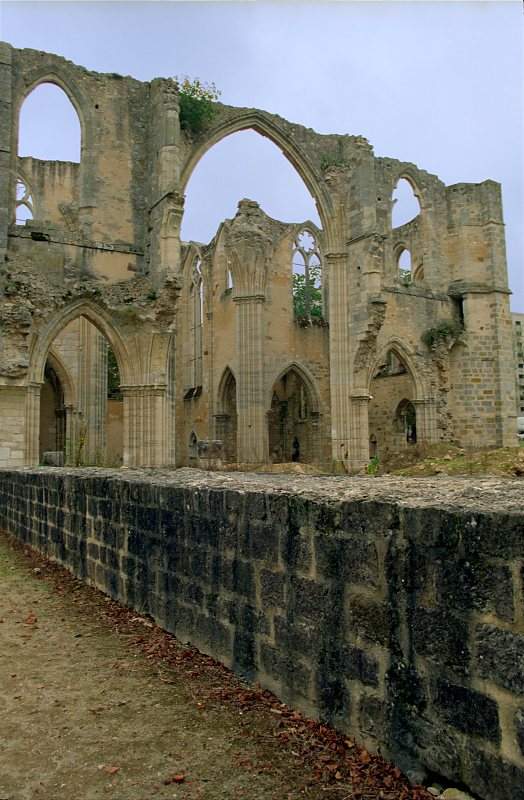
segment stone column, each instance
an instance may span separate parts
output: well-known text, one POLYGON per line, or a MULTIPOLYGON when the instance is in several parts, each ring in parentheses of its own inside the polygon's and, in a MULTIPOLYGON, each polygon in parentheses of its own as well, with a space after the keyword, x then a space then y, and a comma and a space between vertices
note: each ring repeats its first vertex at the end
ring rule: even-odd
POLYGON ((238 426, 237 431, 237 458, 240 463, 258 464, 268 462, 268 442, 264 388, 263 351, 263 312, 265 299, 264 295, 254 295, 252 296, 238 296, 234 298, 236 305, 236 337, 238 360, 237 388, 238 392, 237 411, 238 426))
POLYGON ((156 79, 151 82, 151 150, 152 154, 151 199, 149 224, 151 229, 151 265, 150 274, 155 286, 161 286, 167 275, 175 272, 178 266, 180 255, 180 228, 183 211, 184 198, 174 190, 179 185, 180 167, 180 133, 178 87, 172 79, 156 79))
POLYGON ((360 470, 369 463, 369 434, 368 413, 370 397, 369 393, 361 393, 351 395, 351 429, 350 452, 350 459, 349 466, 352 472, 360 470))
POLYGON ((0 261, 4 263, 4 256, 7 250, 8 234, 8 229, 11 217, 15 194, 15 175, 11 172, 12 162, 11 145, 12 123, 12 93, 11 84, 12 76, 11 57, 12 49, 8 43, 0 42, 0 67, 3 79, 0 83, 0 105, 2 109, 2 124, 0 128, 0 261))
POLYGON ((350 461, 350 428, 351 412, 350 389, 350 354, 348 276, 348 255, 342 252, 331 252, 326 254, 329 276, 330 290, 329 294, 330 344, 330 375, 332 459, 335 464, 343 464, 348 468, 350 461))
POLYGON ((78 435, 81 425, 81 415, 73 405, 66 405, 65 408, 66 419, 65 426, 65 465, 75 465, 77 460, 78 435))
POLYGON ((107 382, 107 342, 104 336, 85 318, 80 318, 79 325, 79 363, 78 368, 79 380, 78 385, 79 409, 84 415, 83 423, 85 427, 85 445, 83 449, 83 459, 84 463, 99 465, 103 464, 105 456, 106 438, 107 382))
POLYGON ((148 385, 126 386, 121 387, 124 400, 124 443, 123 462, 125 466, 158 467, 167 465, 169 461, 170 450, 167 438, 167 400, 166 385, 148 385))
POLYGON ((38 465, 40 460, 40 395, 42 383, 32 382, 28 384, 26 392, 25 417, 25 463, 29 466, 38 465))

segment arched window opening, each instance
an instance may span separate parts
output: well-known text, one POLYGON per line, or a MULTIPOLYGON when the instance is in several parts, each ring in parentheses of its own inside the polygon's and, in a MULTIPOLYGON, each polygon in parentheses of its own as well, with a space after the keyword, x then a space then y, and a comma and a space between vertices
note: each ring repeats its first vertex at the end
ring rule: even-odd
POLYGON ((416 440, 416 418, 413 400, 416 396, 413 375, 399 353, 394 349, 389 349, 384 358, 376 367, 370 385, 370 401, 368 411, 370 451, 372 456, 379 455, 382 461, 403 451, 416 440))
POLYGON ((296 318, 309 320, 323 318, 322 277, 322 265, 320 251, 315 237, 307 228, 297 234, 293 247, 292 266, 292 285, 294 314, 296 318))
POLYGON ((63 466, 65 462, 65 448, 66 416, 63 387, 57 373, 47 361, 44 373, 44 382, 41 388, 40 397, 40 440, 39 444, 40 458, 40 463, 58 466, 63 466))
POLYGON ((399 278, 402 285, 409 285, 412 281, 412 264, 410 251, 404 247, 399 253, 397 262, 399 278))
POLYGON ((281 463, 298 462, 311 463, 315 462, 319 449, 319 441, 318 414, 313 411, 310 391, 302 376, 297 369, 291 368, 273 385, 271 408, 268 414, 268 427, 270 458, 273 463, 281 463))
POLYGON ((235 463, 237 460, 237 413, 236 380, 231 370, 227 367, 221 382, 221 389, 219 393, 219 413, 215 416, 216 424, 216 435, 217 439, 223 442, 223 446, 224 460, 228 463, 235 463))
POLYGON ((189 463, 194 465, 198 458, 198 440, 196 435, 194 431, 192 431, 189 438, 188 447, 188 453, 189 463))
POLYGON ((77 112, 65 92, 54 83, 41 83, 25 99, 20 111, 19 126, 18 156, 31 156, 39 159, 75 162, 79 163, 81 159, 81 127, 77 112))
POLYGON ((182 221, 181 236, 184 241, 210 242, 222 220, 235 217, 239 199, 247 197, 257 201, 267 215, 283 221, 295 221, 310 219, 320 227, 320 222, 314 200, 297 172, 276 145, 251 129, 231 134, 217 143, 204 155, 195 168, 187 187, 184 217, 182 221))
POLYGON ((26 182, 20 178, 18 178, 16 184, 16 205, 15 218, 16 224, 23 225, 29 220, 32 220, 34 216, 32 193, 26 182))
POLYGON ((231 269, 227 268, 226 279, 226 289, 227 291, 231 291, 234 287, 234 283, 233 276, 231 269))
POLYGON ((392 228, 396 228, 409 222, 415 218, 420 212, 420 205, 418 200, 409 181, 402 177, 397 183, 392 198, 393 202, 392 217, 392 228))
POLYGON ((201 259, 197 258, 194 263, 190 279, 188 312, 189 320, 189 351, 187 363, 186 386, 185 398, 195 396, 196 390, 202 386, 203 364, 203 328, 204 306, 204 287, 202 273, 201 259))
POLYGON ((397 431, 402 434, 408 444, 413 444, 417 441, 416 418, 416 412, 415 407, 411 401, 404 399, 398 404, 394 418, 394 424, 397 431))
POLYGON ((121 379, 116 356, 107 342, 107 407, 105 423, 106 427, 106 460, 109 465, 120 465, 122 461, 123 439, 123 397, 121 389, 121 379))
MULTIPOLYGON (((80 316, 67 324, 55 338, 52 344, 53 352, 60 361, 71 384, 71 399, 65 409, 63 426, 62 447, 66 463, 76 466, 90 465, 99 466, 120 466, 123 460, 123 401, 120 389, 120 371, 114 354, 105 336, 86 317, 80 316)), ((41 457, 43 442, 45 405, 41 403, 41 457)))

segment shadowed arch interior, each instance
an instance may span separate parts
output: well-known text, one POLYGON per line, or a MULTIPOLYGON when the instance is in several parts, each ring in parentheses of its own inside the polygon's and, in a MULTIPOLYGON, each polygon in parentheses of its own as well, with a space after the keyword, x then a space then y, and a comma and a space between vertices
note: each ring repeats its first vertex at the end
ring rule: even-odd
POLYGON ((283 463, 296 462, 313 463, 318 459, 319 447, 318 407, 316 393, 312 391, 311 383, 297 366, 292 365, 281 374, 273 384, 270 410, 268 414, 268 431, 270 459, 272 463, 283 463))
POLYGON ((410 369, 396 348, 390 347, 375 365, 370 387, 369 420, 369 439, 373 444, 373 454, 381 459, 402 451, 416 440, 416 416, 413 402, 416 398, 416 385, 410 369))

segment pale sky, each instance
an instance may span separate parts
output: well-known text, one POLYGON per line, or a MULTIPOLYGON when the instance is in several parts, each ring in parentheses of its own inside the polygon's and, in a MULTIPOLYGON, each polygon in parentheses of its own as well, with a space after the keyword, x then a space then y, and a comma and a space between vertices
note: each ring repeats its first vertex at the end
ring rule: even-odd
MULTIPOLYGON (((524 311, 524 103, 523 8, 520 0, 501 2, 337 2, 330 3, 200 2, 20 2, 0 2, 0 38, 16 45, 54 52, 95 71, 129 74, 141 80, 184 74, 217 84, 224 103, 262 108, 323 133, 346 133, 368 137, 377 155, 403 159, 439 176, 447 184, 495 179, 502 184, 513 311, 524 311)), ((232 216, 241 197, 257 199, 269 215, 285 220, 317 219, 313 201, 299 177, 273 144, 252 132, 241 132, 221 142, 202 159, 188 187, 183 237, 208 242, 222 219, 232 216)), ((38 115, 51 123, 50 141, 66 149, 65 124, 56 125, 55 115, 38 115)), ((37 143, 28 132, 27 141, 35 156, 37 143)), ((38 129, 38 142, 45 142, 44 131, 38 129)))

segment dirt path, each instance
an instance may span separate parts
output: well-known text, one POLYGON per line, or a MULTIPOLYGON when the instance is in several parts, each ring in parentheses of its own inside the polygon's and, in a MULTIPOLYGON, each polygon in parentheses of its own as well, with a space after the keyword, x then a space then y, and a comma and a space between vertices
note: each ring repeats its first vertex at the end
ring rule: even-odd
POLYGON ((117 800, 145 800, 171 798, 199 800, 292 800, 300 798, 413 800, 430 796, 408 788, 396 770, 326 728, 296 715, 265 692, 250 690, 229 671, 83 584, 62 570, 0 535, 0 800, 94 800, 102 797, 117 800))

